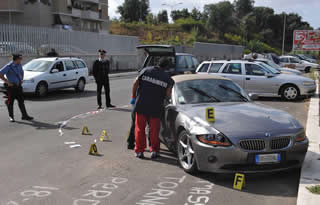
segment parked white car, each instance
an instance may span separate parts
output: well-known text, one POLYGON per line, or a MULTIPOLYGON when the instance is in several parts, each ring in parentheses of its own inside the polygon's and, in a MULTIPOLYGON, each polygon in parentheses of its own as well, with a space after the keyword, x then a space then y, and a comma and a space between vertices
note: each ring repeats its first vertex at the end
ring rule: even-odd
POLYGON ((314 95, 316 89, 316 85, 315 81, 307 77, 289 74, 284 74, 266 64, 259 62, 255 62, 243 60, 235 60, 227 61, 206 61, 199 65, 195 73, 207 73, 216 75, 231 79, 241 87, 248 93, 260 96, 275 97, 280 96, 287 100, 295 100, 301 96, 307 96, 314 95))
POLYGON ((315 69, 320 69, 320 65, 318 64, 312 63, 298 59, 298 58, 291 56, 281 56, 280 59, 280 66, 285 67, 295 68, 295 69, 306 72, 307 74, 312 68, 315 69))
MULTIPOLYGON (((23 64, 24 76, 24 81, 22 85, 24 93, 33 93, 39 96, 44 96, 50 91, 67 88, 75 88, 76 91, 81 92, 85 91, 85 86, 88 81, 88 69, 85 63, 82 59, 76 58, 55 58, 40 58, 32 60, 24 65, 23 64)), ((3 81, 0 81, 0 87, 4 88, 3 81)))

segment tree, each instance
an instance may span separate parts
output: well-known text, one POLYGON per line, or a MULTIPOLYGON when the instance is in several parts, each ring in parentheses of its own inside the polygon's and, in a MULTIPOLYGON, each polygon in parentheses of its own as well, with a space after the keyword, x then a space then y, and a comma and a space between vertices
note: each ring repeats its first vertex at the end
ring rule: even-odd
POLYGON ((168 23, 169 22, 168 18, 168 14, 167 10, 163 10, 158 13, 158 17, 156 18, 158 18, 158 22, 161 23, 168 23))
POLYGON ((118 8, 117 12, 120 13, 121 16, 121 20, 126 22, 130 22, 146 21, 147 19, 147 17, 150 12, 150 7, 149 0, 125 0, 123 4, 120 6, 118 8))
POLYGON ((232 16, 234 12, 234 8, 232 4, 228 1, 224 1, 215 4, 205 5, 204 12, 208 17, 207 26, 210 30, 219 32, 220 37, 223 37, 225 33, 231 32, 234 28, 234 20, 232 16))
POLYGON ((202 15, 201 10, 200 12, 197 8, 193 8, 193 10, 192 10, 190 15, 194 20, 199 21, 202 19, 202 15))
POLYGON ((182 18, 188 18, 190 17, 190 13, 189 13, 188 9, 184 9, 180 10, 173 10, 171 13, 171 17, 173 21, 175 21, 182 18))
POLYGON ((234 3, 235 10, 238 18, 242 18, 247 15, 251 12, 253 11, 254 7, 254 0, 235 0, 234 3))

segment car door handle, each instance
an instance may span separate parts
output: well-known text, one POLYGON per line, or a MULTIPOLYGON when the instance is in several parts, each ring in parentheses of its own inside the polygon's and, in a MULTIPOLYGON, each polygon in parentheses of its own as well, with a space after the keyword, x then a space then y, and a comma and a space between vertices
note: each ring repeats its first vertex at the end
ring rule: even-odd
POLYGON ((63 74, 63 76, 67 76, 67 74, 63 74))
POLYGON ((251 80, 251 78, 246 78, 246 80, 251 80))
POLYGON ((75 73, 78 74, 78 72, 75 73))

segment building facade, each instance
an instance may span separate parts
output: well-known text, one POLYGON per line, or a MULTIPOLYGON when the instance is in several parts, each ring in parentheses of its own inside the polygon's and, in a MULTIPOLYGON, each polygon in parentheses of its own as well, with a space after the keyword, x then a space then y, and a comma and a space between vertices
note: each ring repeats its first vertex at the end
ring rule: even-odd
POLYGON ((109 20, 108 11, 108 0, 0 0, 0 24, 14 24, 58 28, 70 30, 85 31, 107 33, 109 20))

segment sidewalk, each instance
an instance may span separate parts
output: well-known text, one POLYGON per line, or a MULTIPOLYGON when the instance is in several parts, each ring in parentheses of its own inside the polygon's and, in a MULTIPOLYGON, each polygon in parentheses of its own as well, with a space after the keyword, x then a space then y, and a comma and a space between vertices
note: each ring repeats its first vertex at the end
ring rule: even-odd
POLYGON ((300 183, 298 192, 297 205, 320 205, 320 195, 313 194, 306 189, 306 187, 310 187, 316 185, 320 185, 320 142, 319 109, 319 82, 317 82, 318 86, 316 94, 311 100, 310 105, 306 130, 306 133, 308 137, 310 142, 308 151, 305 160, 304 164, 301 171, 300 183))
MULTIPOLYGON (((109 78, 111 79, 118 78, 126 77, 137 76, 138 74, 138 72, 136 71, 132 71, 134 72, 129 72, 119 73, 109 74, 109 78)), ((89 76, 89 81, 91 84, 94 80, 93 76, 89 76)))

